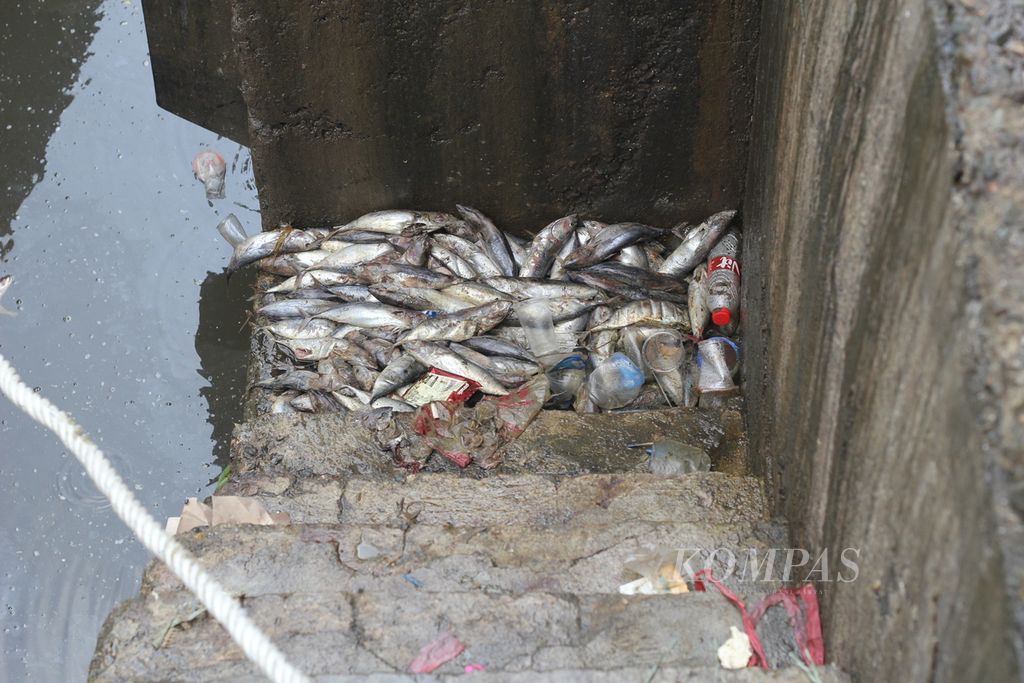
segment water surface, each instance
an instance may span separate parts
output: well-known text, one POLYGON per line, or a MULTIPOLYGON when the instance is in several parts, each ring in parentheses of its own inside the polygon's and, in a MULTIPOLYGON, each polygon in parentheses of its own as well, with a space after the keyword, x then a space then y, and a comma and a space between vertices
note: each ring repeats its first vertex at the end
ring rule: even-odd
MULTIPOLYGON (((247 337, 243 328, 247 283, 234 277, 228 290, 222 272, 229 251, 213 228, 224 215, 234 211, 251 230, 259 223, 247 149, 156 108, 141 10, 137 0, 11 0, 0 5, 0 210, 0 273, 13 273, 16 281, 3 303, 18 310, 17 318, 0 317, 0 351, 18 368, 24 379, 76 418, 97 441, 148 508, 159 518, 177 513, 185 497, 210 493, 243 390, 247 337), (204 146, 215 146, 229 162, 227 199, 210 205, 190 172, 190 158, 204 146)), ((134 594, 147 556, 55 438, 0 399, 0 653, 0 681, 83 681, 101 623, 114 604, 134 594)))

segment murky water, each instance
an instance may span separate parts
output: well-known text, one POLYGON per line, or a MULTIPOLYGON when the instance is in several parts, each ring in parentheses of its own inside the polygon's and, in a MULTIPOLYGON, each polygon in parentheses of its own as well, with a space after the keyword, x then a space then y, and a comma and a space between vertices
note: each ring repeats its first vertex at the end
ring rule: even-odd
MULTIPOLYGON (((221 274, 229 251, 213 227, 227 212, 235 212, 252 231, 259 221, 247 150, 156 108, 139 0, 9 0, 0 5, 0 145, 0 271, 16 278, 3 303, 18 310, 17 318, 0 317, 0 350, 33 386, 76 417, 101 445, 145 504, 159 518, 175 514, 186 496, 208 494, 238 409, 248 342, 243 326, 248 284, 235 277, 229 290, 221 274), (189 171, 192 155, 204 146, 215 146, 229 160, 227 199, 210 205, 189 171)), ((101 623, 115 603, 133 594, 147 556, 52 435, 0 399, 0 681, 83 681, 101 623)))

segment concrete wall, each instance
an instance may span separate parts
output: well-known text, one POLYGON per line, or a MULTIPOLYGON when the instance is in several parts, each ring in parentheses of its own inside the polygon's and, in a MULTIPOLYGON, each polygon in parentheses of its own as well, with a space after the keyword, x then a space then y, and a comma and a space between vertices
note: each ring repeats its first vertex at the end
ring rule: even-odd
POLYGON ((370 210, 395 207, 452 208, 455 202, 473 203, 504 226, 535 231, 554 218, 574 209, 611 219, 640 219, 662 224, 697 218, 740 202, 746 155, 758 4, 740 0, 686 0, 511 2, 507 0, 325 3, 284 0, 233 0, 235 43, 250 120, 251 145, 265 224, 328 225, 370 210))
POLYGON ((815 549, 829 548, 834 568, 844 547, 860 548, 860 574, 856 582, 824 584, 826 641, 835 660, 859 681, 1007 681, 1017 677, 1013 612, 1020 605, 1020 561, 1004 561, 1021 518, 1006 502, 1014 470, 1020 478, 1021 314, 1024 309, 1024 248, 1019 237, 1024 195, 1020 158, 1022 119, 1012 76, 998 80, 983 105, 963 73, 1004 74, 1001 43, 1016 34, 993 30, 984 23, 1010 3, 986 2, 927 5, 909 0, 852 3, 812 0, 800 3, 766 3, 762 16, 760 57, 745 218, 746 375, 752 447, 780 509, 793 525, 796 543, 815 549))

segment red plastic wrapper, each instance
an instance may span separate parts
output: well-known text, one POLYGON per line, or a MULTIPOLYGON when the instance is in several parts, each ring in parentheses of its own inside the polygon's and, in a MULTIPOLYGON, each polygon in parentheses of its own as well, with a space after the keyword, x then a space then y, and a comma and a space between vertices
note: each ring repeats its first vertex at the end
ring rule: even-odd
POLYGON ((444 664, 461 654, 465 649, 465 645, 461 642, 451 633, 445 633, 423 647, 409 665, 409 671, 413 673, 431 673, 444 664))
POLYGON ((437 401, 421 406, 414 415, 414 430, 423 437, 432 448, 462 469, 475 460, 483 467, 490 468, 501 463, 501 449, 523 432, 547 400, 549 392, 548 379, 543 375, 539 375, 517 389, 503 396, 485 398, 472 408, 450 401, 437 401))

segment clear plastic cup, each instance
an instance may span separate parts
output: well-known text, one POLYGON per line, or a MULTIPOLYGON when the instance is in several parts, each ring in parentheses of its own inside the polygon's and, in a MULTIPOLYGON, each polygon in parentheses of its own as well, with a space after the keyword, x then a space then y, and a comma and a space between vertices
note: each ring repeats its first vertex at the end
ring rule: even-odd
POLYGON ((643 386, 645 379, 643 371, 624 354, 617 351, 608 359, 599 364, 590 375, 588 382, 588 389, 592 402, 603 410, 608 410, 623 407, 638 396, 643 386))
POLYGON ((644 341, 642 349, 643 362, 654 372, 659 374, 675 372, 684 364, 687 358, 687 352, 682 336, 671 330, 664 330, 653 334, 644 341))
POLYGON ((558 354, 560 349, 554 326, 552 315, 546 298, 532 298, 515 304, 514 309, 526 338, 529 349, 537 359, 541 359, 558 354))

